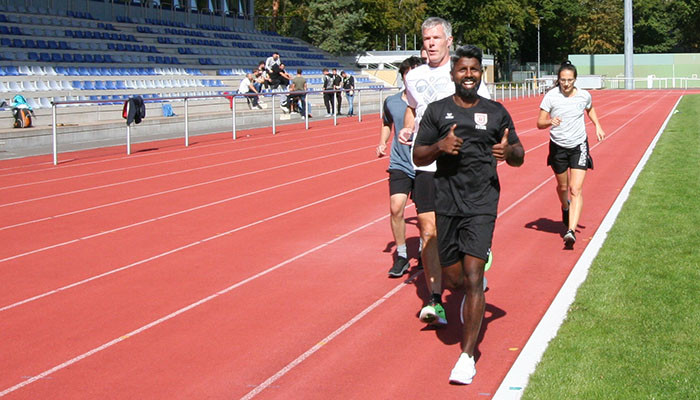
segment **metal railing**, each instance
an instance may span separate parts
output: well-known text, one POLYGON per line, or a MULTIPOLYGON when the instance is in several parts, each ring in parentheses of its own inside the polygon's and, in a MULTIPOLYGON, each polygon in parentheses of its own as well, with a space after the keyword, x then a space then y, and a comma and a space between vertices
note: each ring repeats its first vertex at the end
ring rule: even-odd
MULTIPOLYGON (((277 130, 276 99, 279 96, 287 97, 291 95, 304 97, 304 114, 305 129, 309 129, 310 102, 308 97, 332 92, 332 115, 334 126, 338 125, 336 101, 336 93, 344 94, 348 90, 315 90, 302 92, 279 91, 265 92, 257 94, 253 93, 225 93, 213 95, 180 96, 166 97, 156 97, 144 99, 144 103, 157 103, 171 101, 184 101, 184 136, 185 146, 188 147, 190 142, 189 121, 190 114, 189 105, 192 100, 209 100, 220 98, 231 101, 231 125, 232 139, 237 140, 237 119, 242 116, 237 114, 236 99, 256 97, 271 97, 271 114, 270 123, 273 136, 277 130)), ((96 100, 52 101, 52 142, 53 164, 58 165, 58 134, 57 109, 71 105, 88 104, 107 105, 124 104, 115 100, 96 100)), ((357 110, 357 118, 361 123, 363 114, 362 96, 374 92, 379 92, 379 110, 380 118, 383 117, 383 106, 384 92, 395 92, 398 87, 378 87, 376 88, 354 88, 354 95, 357 99, 357 103, 353 108, 357 110)), ((131 125, 126 125, 126 154, 131 155, 131 125)))

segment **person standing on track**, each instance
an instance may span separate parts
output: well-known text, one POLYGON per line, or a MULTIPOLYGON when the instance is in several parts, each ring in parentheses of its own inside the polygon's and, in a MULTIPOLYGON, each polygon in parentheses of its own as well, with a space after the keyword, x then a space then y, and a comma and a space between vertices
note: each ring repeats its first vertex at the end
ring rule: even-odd
POLYGON ((465 292, 461 307, 463 323, 462 338, 462 352, 450 375, 450 383, 470 384, 476 373, 474 351, 485 309, 483 278, 486 263, 488 259, 496 220, 500 189, 496 162, 505 160, 508 165, 519 167, 524 161, 524 151, 509 113, 501 104, 478 95, 482 74, 482 51, 476 46, 467 45, 457 49, 452 59, 451 76, 456 94, 429 104, 424 112, 414 146, 413 160, 416 165, 423 166, 436 162, 435 183, 435 206, 438 248, 446 287, 465 292))
POLYGON ((563 238, 566 248, 572 248, 576 240, 575 234, 581 214, 583 205, 582 188, 587 169, 593 169, 593 162, 590 155, 584 117, 584 111, 596 127, 596 134, 598 141, 604 140, 605 135, 592 104, 591 96, 587 91, 576 87, 577 69, 568 60, 561 64, 555 89, 548 91, 541 102, 537 126, 540 130, 550 127, 550 135, 549 154, 547 160, 555 175, 557 183, 556 189, 561 206, 563 223, 568 229, 563 238))
MULTIPOLYGON (((410 144, 412 136, 416 131, 427 105, 433 102, 455 94, 455 86, 450 77, 450 56, 449 49, 452 43, 452 28, 450 22, 438 17, 429 17, 422 24, 423 49, 427 52, 428 64, 415 68, 406 75, 405 82, 408 106, 404 119, 404 127, 398 136, 401 143, 410 144)), ((436 325, 446 325, 447 321, 442 301, 442 272, 435 240, 436 236, 433 174, 436 168, 435 162, 420 167, 414 166, 416 173, 413 199, 417 210, 420 234, 423 245, 422 254, 426 283, 432 296, 419 313, 420 320, 426 323, 436 325)), ((485 86, 479 86, 479 96, 491 98, 485 86)))
MULTIPOLYGON (((403 120, 407 105, 406 100, 405 85, 402 90, 395 94, 386 98, 383 105, 383 122, 379 144, 376 149, 377 156, 382 157, 386 155, 387 144, 391 134, 392 124, 394 128, 394 137, 391 147, 391 152, 388 170, 389 176, 390 210, 391 215, 390 222, 392 232, 396 246, 396 256, 393 264, 387 275, 391 277, 401 277, 406 273, 409 267, 405 235, 406 227, 404 212, 408 196, 414 189, 415 172, 411 159, 410 146, 400 143, 397 137, 403 126, 403 120)), ((407 73, 414 68, 423 64, 423 59, 413 56, 406 59, 400 64, 399 73, 404 81, 407 73)))

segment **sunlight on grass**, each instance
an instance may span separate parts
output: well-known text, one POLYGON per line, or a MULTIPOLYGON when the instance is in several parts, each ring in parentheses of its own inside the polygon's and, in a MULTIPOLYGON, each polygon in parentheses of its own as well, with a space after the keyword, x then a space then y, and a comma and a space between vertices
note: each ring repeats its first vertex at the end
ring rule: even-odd
POLYGON ((563 325, 550 345, 524 393, 523 399, 699 399, 700 395, 700 254, 700 120, 700 94, 684 97, 641 174, 600 252, 592 265, 586 282, 582 285, 563 325))

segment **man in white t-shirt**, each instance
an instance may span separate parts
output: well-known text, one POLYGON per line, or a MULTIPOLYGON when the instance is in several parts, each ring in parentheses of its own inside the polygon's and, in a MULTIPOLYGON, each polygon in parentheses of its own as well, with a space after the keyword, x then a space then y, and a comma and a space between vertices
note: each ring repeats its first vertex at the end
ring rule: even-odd
MULTIPOLYGON (((404 128, 400 130, 399 139, 403 144, 410 144, 419 126, 421 118, 428 104, 455 94, 455 86, 451 76, 450 49, 453 41, 451 24, 442 18, 432 17, 425 20, 422 25, 423 49, 427 52, 428 64, 420 66, 410 71, 406 76, 405 83, 408 106, 404 119, 404 128)), ((433 163, 427 166, 419 167, 414 165, 416 172, 413 198, 417 211, 422 247, 421 253, 427 286, 431 293, 431 298, 421 310, 419 317, 421 321, 435 325, 447 325, 442 300, 442 270, 439 259, 436 240, 435 207, 434 201, 435 191, 433 176, 437 165, 433 163)), ((490 99, 490 95, 485 85, 480 85, 478 95, 490 99)))
MULTIPOLYGON (((259 93, 256 89, 253 83, 254 77, 252 73, 247 73, 244 79, 240 83, 238 93, 242 94, 251 93, 259 93)), ((246 96, 246 99, 250 108, 255 108, 262 109, 258 102, 258 95, 254 96, 246 96)))

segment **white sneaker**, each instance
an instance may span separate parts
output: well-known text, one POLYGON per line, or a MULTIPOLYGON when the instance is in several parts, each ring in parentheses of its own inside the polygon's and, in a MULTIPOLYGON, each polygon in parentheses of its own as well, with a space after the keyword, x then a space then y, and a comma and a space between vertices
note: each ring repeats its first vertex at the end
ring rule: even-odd
POLYGON ((469 356, 465 353, 461 353, 461 354, 457 362, 453 368, 450 375, 449 382, 453 384, 459 384, 464 385, 471 384, 474 376, 476 375, 475 362, 473 358, 469 356))

